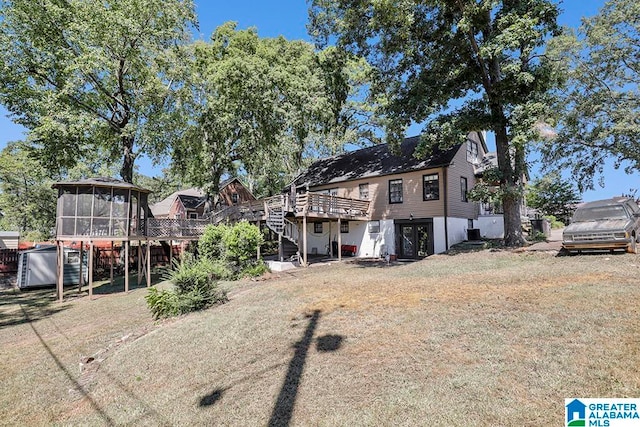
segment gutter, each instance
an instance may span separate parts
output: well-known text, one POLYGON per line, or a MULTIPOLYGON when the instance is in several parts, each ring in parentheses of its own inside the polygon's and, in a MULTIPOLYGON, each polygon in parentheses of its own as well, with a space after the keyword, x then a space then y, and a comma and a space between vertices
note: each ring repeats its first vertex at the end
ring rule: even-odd
POLYGON ((448 167, 443 167, 443 180, 444 202, 444 220, 445 242, 445 251, 449 251, 448 232, 448 200, 447 183, 448 177, 447 175, 448 167))

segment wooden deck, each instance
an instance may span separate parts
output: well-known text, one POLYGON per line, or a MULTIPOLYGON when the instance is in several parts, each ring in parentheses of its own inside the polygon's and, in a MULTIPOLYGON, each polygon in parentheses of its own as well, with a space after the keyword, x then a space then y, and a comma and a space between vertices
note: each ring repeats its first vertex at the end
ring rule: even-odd
POLYGON ((216 224, 226 221, 234 222, 244 220, 251 222, 266 221, 270 211, 276 208, 285 213, 293 213, 296 218, 322 218, 332 220, 361 220, 365 221, 369 219, 369 201, 339 197, 325 194, 309 192, 297 195, 293 204, 288 196, 280 195, 259 200, 226 207, 212 214, 208 219, 166 219, 148 218, 147 223, 147 229, 146 238, 154 240, 197 240, 204 232, 205 227, 210 224, 216 224))
POLYGON ((296 197, 295 212, 295 217, 320 218, 354 220, 368 220, 370 202, 364 200, 345 198, 319 193, 307 192, 296 197))

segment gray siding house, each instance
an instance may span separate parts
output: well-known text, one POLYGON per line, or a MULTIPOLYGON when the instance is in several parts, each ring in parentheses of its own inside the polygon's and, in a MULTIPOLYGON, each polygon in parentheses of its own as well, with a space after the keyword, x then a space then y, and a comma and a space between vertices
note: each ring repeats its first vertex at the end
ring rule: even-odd
POLYGON ((389 255, 402 259, 416 259, 448 250, 450 246, 467 239, 467 229, 478 227, 479 204, 469 201, 467 193, 476 183, 476 170, 487 152, 485 140, 481 133, 474 132, 469 134, 465 143, 456 145, 446 150, 434 150, 428 158, 418 160, 414 155, 419 142, 419 137, 406 138, 402 143, 398 154, 394 154, 387 144, 378 145, 320 160, 314 163, 294 180, 293 185, 298 193, 308 192, 319 192, 340 197, 370 201, 369 221, 342 221, 339 228, 329 220, 317 219, 307 231, 307 239, 310 253, 324 253, 340 234, 342 245, 349 246, 349 251, 360 257, 377 257, 389 255))

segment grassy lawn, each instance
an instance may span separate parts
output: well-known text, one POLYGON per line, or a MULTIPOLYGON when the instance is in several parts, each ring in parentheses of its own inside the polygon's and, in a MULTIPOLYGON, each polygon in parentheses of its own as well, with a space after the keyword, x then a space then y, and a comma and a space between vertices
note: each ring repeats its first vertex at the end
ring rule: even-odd
POLYGON ((276 275, 264 281, 233 283, 228 303, 203 312, 155 323, 144 304, 145 288, 125 294, 98 293, 92 302, 85 296, 69 298, 63 305, 53 301, 53 291, 0 292, 0 425, 427 425, 460 426, 563 425, 565 397, 640 397, 640 256, 626 254, 559 257, 544 253, 485 251, 452 256, 438 255, 416 263, 389 266, 367 263, 321 265, 276 275))

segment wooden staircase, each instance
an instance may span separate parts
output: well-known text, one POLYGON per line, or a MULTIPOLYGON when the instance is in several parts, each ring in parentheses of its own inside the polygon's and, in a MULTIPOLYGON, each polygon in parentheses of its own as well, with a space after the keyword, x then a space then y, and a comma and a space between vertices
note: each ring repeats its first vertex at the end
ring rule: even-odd
POLYGON ((299 233, 297 224, 294 223, 286 218, 286 214, 288 210, 286 204, 286 199, 284 195, 278 195, 265 199, 265 211, 266 223, 269 228, 284 238, 297 245, 299 238, 299 233))

